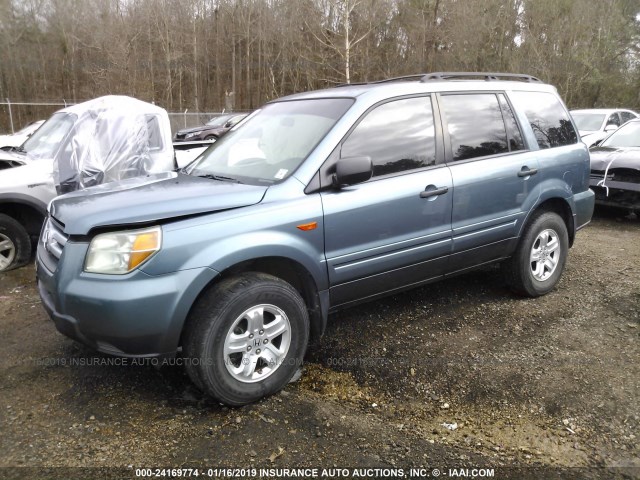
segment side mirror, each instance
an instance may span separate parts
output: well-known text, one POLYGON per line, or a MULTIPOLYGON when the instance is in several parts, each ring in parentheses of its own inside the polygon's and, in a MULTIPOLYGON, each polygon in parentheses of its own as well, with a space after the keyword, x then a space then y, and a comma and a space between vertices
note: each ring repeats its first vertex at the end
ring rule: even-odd
POLYGON ((617 130, 619 127, 617 125, 613 124, 608 124, 607 126, 606 124, 604 131, 608 133, 617 130))
POLYGON ((345 185, 351 185, 364 182, 370 179, 373 174, 373 169, 371 157, 367 156, 359 156, 357 157, 350 157, 340 158, 336 165, 336 172, 333 177, 333 183, 334 187, 338 188, 345 185))

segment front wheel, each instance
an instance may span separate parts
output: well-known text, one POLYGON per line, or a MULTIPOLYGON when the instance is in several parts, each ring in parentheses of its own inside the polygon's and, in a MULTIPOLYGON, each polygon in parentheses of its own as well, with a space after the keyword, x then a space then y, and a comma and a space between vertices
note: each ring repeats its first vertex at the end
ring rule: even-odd
POLYGON ((551 291, 558 283, 563 272, 568 253, 568 235, 566 226, 562 218, 554 212, 540 212, 535 215, 528 224, 513 256, 503 264, 503 268, 507 282, 514 292, 523 296, 536 297, 543 295, 551 291))
POLYGON ((28 233, 24 227, 17 221, 8 215, 0 214, 0 272, 8 271, 26 264, 29 260, 31 255, 31 241, 28 233))
POLYGON ((224 403, 234 406, 248 404, 282 389, 290 380, 301 365, 307 345, 309 333, 309 321, 306 306, 299 293, 290 285, 277 277, 257 272, 249 272, 223 281, 216 285, 199 300, 191 313, 183 344, 186 369, 193 382, 202 390, 224 403))

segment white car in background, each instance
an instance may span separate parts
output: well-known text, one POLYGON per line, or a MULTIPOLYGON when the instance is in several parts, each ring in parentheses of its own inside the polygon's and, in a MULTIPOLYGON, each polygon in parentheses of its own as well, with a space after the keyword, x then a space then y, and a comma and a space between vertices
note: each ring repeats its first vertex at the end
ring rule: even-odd
POLYGON ((39 120, 29 124, 14 134, 0 135, 0 148, 5 147, 17 147, 23 144, 46 120, 39 120))
POLYGON ((579 110, 571 110, 570 112, 578 129, 583 142, 589 147, 593 146, 628 121, 640 116, 634 111, 623 109, 581 109, 579 110))

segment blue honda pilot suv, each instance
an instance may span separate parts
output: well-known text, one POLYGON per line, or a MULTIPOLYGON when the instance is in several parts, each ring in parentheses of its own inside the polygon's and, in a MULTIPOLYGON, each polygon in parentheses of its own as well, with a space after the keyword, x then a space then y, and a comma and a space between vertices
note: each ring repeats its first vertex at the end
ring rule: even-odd
POLYGON ((100 351, 126 357, 165 357, 179 354, 191 379, 200 389, 228 405, 243 405, 280 390, 292 377, 302 361, 309 339, 322 335, 329 314, 334 310, 455 275, 494 262, 501 262, 510 287, 518 294, 536 298, 557 286, 577 230, 589 224, 595 199, 589 188, 589 154, 555 88, 527 75, 437 73, 297 94, 267 103, 184 169, 67 194, 52 201, 38 247, 37 268, 38 285, 43 304, 60 332, 100 351))

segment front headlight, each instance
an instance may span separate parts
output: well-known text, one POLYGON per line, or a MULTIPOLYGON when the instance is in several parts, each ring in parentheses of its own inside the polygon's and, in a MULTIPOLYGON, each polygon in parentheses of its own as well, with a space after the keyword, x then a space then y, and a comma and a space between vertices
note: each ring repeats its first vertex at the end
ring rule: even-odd
POLYGON ((199 134, 201 132, 191 132, 193 133, 188 133, 185 135, 185 139, 191 138, 199 134))
POLYGON ((162 241, 162 231, 160 226, 148 229, 100 234, 92 239, 86 258, 84 270, 91 273, 112 274, 119 275, 128 273, 144 263, 160 250, 162 241))

